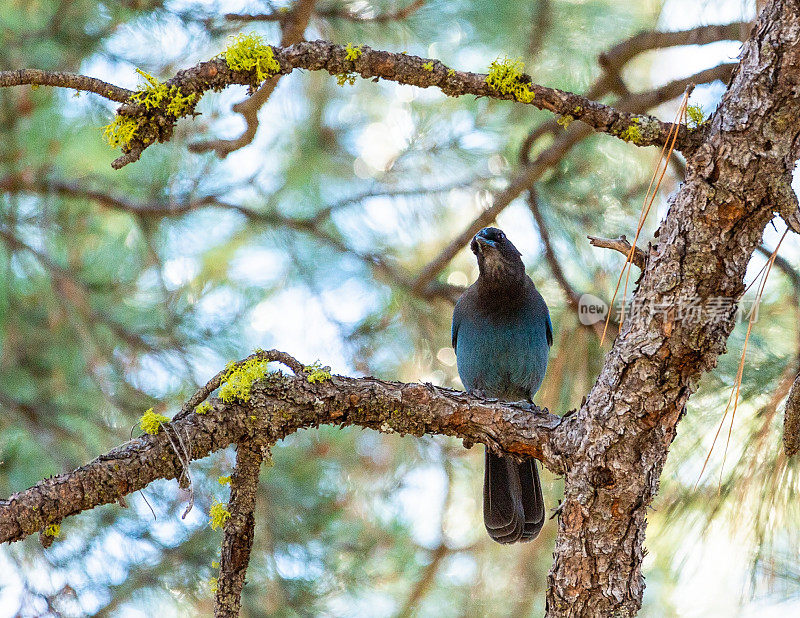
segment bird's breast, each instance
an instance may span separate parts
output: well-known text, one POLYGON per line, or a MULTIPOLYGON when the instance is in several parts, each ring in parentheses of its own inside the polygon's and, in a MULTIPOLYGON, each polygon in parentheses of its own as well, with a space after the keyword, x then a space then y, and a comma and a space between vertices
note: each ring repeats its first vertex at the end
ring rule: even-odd
POLYGON ((458 370, 463 384, 469 390, 483 390, 486 395, 510 400, 529 398, 538 390, 546 370, 549 347, 543 318, 523 314, 502 319, 479 316, 475 319, 467 319, 460 325, 456 350, 458 370))

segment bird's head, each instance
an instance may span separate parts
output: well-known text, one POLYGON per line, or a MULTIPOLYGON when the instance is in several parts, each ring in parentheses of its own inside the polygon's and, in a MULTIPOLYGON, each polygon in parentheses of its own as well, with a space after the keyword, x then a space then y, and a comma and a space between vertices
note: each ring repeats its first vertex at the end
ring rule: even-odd
POLYGON ((515 272, 524 271, 520 253, 513 244, 499 228, 487 227, 479 231, 473 238, 470 245, 471 250, 476 256, 481 273, 488 275, 493 272, 501 272, 506 271, 515 272))

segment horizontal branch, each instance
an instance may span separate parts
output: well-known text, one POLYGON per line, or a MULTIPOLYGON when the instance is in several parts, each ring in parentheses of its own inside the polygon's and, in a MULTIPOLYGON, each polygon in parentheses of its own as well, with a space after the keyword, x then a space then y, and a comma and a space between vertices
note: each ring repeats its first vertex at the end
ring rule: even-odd
POLYGON ((83 75, 64 72, 51 72, 35 69, 20 69, 11 71, 0 71, 0 87, 24 85, 61 87, 94 93, 113 101, 123 103, 135 92, 130 90, 110 84, 101 80, 83 75))
POLYGON ((425 384, 406 384, 375 379, 334 376, 321 382, 311 382, 296 361, 283 353, 261 351, 248 359, 279 360, 293 366, 297 374, 293 377, 274 372, 253 385, 248 402, 224 403, 218 399, 209 400, 213 408, 203 415, 192 411, 222 379, 220 374, 188 401, 179 414, 156 435, 144 435, 128 442, 74 471, 47 479, 0 502, 0 543, 19 540, 67 517, 102 504, 112 503, 158 479, 179 478, 184 472, 185 453, 175 453, 173 445, 177 436, 195 461, 229 445, 260 437, 269 445, 301 429, 327 424, 372 428, 384 432, 416 435, 437 434, 461 437, 467 446, 477 442, 523 457, 535 457, 555 473, 563 473, 568 421, 537 407, 482 399, 457 391, 425 384))
MULTIPOLYGON (((273 48, 285 74, 295 68, 327 71, 332 74, 355 73, 366 79, 378 78, 423 88, 436 87, 449 96, 473 95, 503 100, 516 100, 514 94, 498 92, 486 82, 487 74, 454 70, 437 60, 404 54, 375 50, 362 45, 359 57, 354 61, 347 60, 347 48, 322 41, 300 43, 285 49, 273 48)), ((628 129, 635 127, 639 131, 635 143, 642 146, 663 145, 672 127, 672 123, 664 123, 653 117, 625 112, 582 96, 530 82, 528 87, 534 96, 529 105, 561 115, 569 115, 598 131, 620 136, 628 129)), ((689 147, 698 141, 691 137, 694 133, 683 126, 679 129, 678 150, 689 147)), ((523 76, 523 80, 531 78, 523 76)))
MULTIPOLYGON (((449 96, 473 95, 503 100, 517 100, 515 93, 496 90, 486 82, 487 74, 453 70, 440 61, 405 54, 374 50, 366 46, 359 47, 353 60, 353 49, 323 41, 302 42, 286 47, 272 47, 273 53, 281 68, 277 75, 290 74, 294 69, 324 70, 335 76, 359 75, 366 79, 381 79, 424 88, 436 87, 449 96)), ((641 146, 664 145, 673 125, 650 116, 617 109, 580 95, 532 83, 529 76, 524 75, 519 79, 534 96, 527 104, 581 121, 597 131, 611 134, 641 146)), ((0 86, 27 84, 51 85, 88 90, 115 101, 124 101, 117 113, 124 116, 146 117, 152 121, 143 126, 140 122, 138 133, 123 149, 124 154, 111 165, 118 169, 138 159, 144 149, 153 143, 167 141, 171 138, 177 117, 167 111, 168 100, 149 108, 127 100, 131 92, 85 76, 30 70, 0 72, 0 86)), ((235 83, 257 89, 256 71, 232 71, 223 58, 216 58, 179 72, 165 83, 167 87, 177 86, 184 96, 201 95, 210 90, 220 90, 235 83)), ((680 125, 675 149, 689 152, 700 143, 702 131, 693 131, 680 125)))

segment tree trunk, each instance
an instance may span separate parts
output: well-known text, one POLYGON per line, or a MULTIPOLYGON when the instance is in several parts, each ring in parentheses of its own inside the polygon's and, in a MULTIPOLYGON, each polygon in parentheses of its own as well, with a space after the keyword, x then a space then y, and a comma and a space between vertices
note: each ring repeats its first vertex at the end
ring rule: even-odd
POLYGON ((661 472, 685 406, 701 375, 714 367, 735 322, 736 301, 742 295, 747 265, 774 210, 796 207, 789 190, 791 172, 797 159, 800 110, 796 89, 800 82, 800 3, 793 1, 776 1, 763 11, 702 145, 688 159, 687 179, 671 203, 633 300, 637 310, 626 319, 596 383, 582 408, 567 420, 565 491, 547 600, 547 616, 633 616, 641 606, 644 584, 641 569, 647 510, 656 493, 661 472), (700 307, 700 320, 680 309, 700 307))

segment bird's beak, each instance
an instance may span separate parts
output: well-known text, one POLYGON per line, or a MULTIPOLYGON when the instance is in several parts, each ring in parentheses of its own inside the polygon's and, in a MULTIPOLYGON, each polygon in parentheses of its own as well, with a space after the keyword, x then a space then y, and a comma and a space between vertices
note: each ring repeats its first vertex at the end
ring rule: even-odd
POLYGON ((484 247, 488 247, 495 248, 495 242, 484 237, 480 235, 476 235, 475 238, 479 251, 483 251, 484 247))

